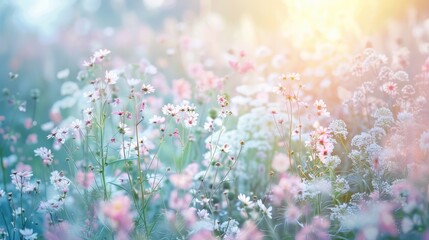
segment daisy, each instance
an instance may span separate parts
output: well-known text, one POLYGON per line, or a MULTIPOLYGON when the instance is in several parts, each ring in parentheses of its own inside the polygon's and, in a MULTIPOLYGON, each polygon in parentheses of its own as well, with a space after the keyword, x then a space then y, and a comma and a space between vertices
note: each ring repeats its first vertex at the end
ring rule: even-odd
POLYGON ((95 65, 95 62, 96 58, 92 57, 90 57, 89 61, 84 60, 83 64, 82 64, 84 67, 91 68, 95 65))
POLYGON ((300 74, 296 73, 289 73, 287 74, 286 75, 286 79, 292 81, 300 81, 300 74))
POLYGON ((238 196, 238 200, 243 203, 244 207, 253 208, 254 204, 253 201, 251 201, 249 196, 245 196, 244 194, 239 194, 238 196))
POLYGON ((188 127, 196 126, 197 124, 199 114, 195 112, 189 112, 187 117, 184 121, 185 123, 185 127, 190 128, 188 127))
POLYGON ((118 131, 120 134, 129 135, 132 133, 131 129, 125 124, 121 122, 120 122, 118 127, 118 131))
POLYGON ((161 116, 154 115, 149 121, 154 124, 161 124, 165 122, 165 117, 161 117, 161 116))
POLYGON ((263 214, 267 215, 268 218, 272 219, 272 208, 271 206, 268 208, 263 204, 261 200, 258 200, 257 203, 260 209, 262 210, 263 214))
POLYGON ((330 115, 331 114, 327 111, 327 107, 323 100, 316 100, 314 104, 315 108, 316 107, 318 117, 319 116, 324 116, 329 117, 330 115))
POLYGON ((224 144, 221 148, 221 151, 227 153, 230 151, 230 146, 228 144, 224 144))
POLYGON ((84 97, 88 98, 88 102, 93 102, 97 100, 98 98, 99 100, 99 92, 97 91, 89 91, 84 93, 84 97))
POLYGON ((149 94, 154 92, 155 90, 155 88, 151 85, 149 84, 145 85, 147 84, 143 84, 141 88, 141 91, 145 94, 149 94))
POLYGON ((117 80, 119 79, 118 75, 116 71, 106 71, 105 76, 105 82, 110 85, 116 84, 117 80))
POLYGON ((75 120, 71 122, 73 123, 70 124, 70 128, 74 130, 80 130, 82 125, 82 121, 78 119, 75 120))
POLYGON ((212 132, 214 130, 214 126, 213 121, 209 120, 208 121, 204 123, 204 129, 208 132, 212 132))
POLYGON ((177 114, 178 112, 178 108, 173 105, 174 104, 169 103, 169 104, 163 106, 162 109, 162 113, 165 115, 169 115, 173 116, 177 114))
POLYGON ((106 49, 101 49, 97 51, 93 54, 93 58, 99 61, 101 61, 105 59, 105 57, 111 53, 111 51, 106 49))

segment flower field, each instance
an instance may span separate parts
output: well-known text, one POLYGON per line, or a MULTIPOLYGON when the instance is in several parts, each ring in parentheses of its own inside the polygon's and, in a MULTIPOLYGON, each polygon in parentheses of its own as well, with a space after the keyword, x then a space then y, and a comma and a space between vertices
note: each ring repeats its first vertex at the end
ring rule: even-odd
POLYGON ((429 239, 429 10, 429 4, 422 0, 403 1, 279 0, 262 1, 162 0, 124 1, 74 0, 60 1, 38 0, 33 3, 19 0, 0 3, 0 107, 0 239, 34 239, 63 240, 86 239, 225 239, 229 240, 296 239, 429 239))

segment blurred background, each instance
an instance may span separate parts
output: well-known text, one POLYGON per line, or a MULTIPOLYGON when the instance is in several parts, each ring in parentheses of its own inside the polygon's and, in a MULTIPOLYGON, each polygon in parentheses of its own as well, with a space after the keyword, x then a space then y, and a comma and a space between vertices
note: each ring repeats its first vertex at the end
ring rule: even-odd
MULTIPOLYGON (((429 0, 381 0, 377 1, 347 0, 283 0, 257 1, 239 0, 231 1, 195 0, 148 0, 136 1, 114 0, 64 0, 60 1, 44 0, 7 0, 0 3, 0 86, 4 94, 15 93, 13 98, 9 96, 1 100, 0 115, 7 116, 10 110, 7 102, 15 98, 26 104, 28 109, 32 108, 31 91, 37 89, 42 95, 33 114, 36 120, 43 123, 49 121, 52 103, 60 97, 60 87, 64 81, 75 80, 84 60, 99 48, 112 50, 112 64, 118 67, 131 63, 149 62, 156 66, 167 81, 179 78, 187 78, 187 68, 192 62, 199 61, 219 75, 226 74, 227 63, 223 56, 232 49, 250 51, 261 50, 260 46, 268 46, 273 56, 272 65, 280 72, 292 71, 299 72, 310 67, 326 66, 325 70, 332 71, 324 59, 326 55, 342 57, 361 52, 367 45, 386 52, 404 43, 420 53, 414 60, 421 62, 426 58, 428 51, 429 7, 429 0), (190 53, 182 53, 185 44, 190 53)), ((24 125, 25 117, 15 117, 16 125, 24 125)), ((420 69, 421 63, 417 65, 410 64, 410 68, 420 69)))

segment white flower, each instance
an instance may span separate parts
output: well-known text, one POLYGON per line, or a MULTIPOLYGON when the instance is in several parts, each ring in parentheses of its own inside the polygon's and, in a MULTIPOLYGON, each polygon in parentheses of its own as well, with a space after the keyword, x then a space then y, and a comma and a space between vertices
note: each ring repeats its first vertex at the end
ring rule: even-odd
POLYGON ((334 120, 330 123, 329 128, 329 129, 334 135, 339 136, 340 136, 344 139, 348 138, 347 137, 348 132, 346 126, 345 122, 342 120, 334 120))
POLYGON ((407 82, 409 81, 409 77, 408 73, 407 73, 404 71, 397 71, 393 76, 394 79, 400 81, 407 82))
POLYGON ((324 101, 322 100, 316 100, 314 104, 315 108, 316 107, 318 117, 319 116, 324 116, 329 117, 330 115, 331 114, 327 111, 327 107, 324 101))
POLYGON ((199 210, 197 211, 197 215, 200 219, 207 220, 209 219, 209 214, 207 210, 205 209, 201 209, 203 210, 199 210))
POLYGON ((119 79, 118 75, 116 71, 106 71, 105 76, 105 82, 110 85, 116 84, 117 80, 119 79))
POLYGON ((111 51, 106 49, 101 49, 97 51, 93 54, 93 58, 99 61, 105 60, 104 59, 105 57, 111 53, 111 51))
POLYGON ((89 68, 94 66, 96 58, 94 57, 90 57, 90 60, 88 61, 84 60, 83 64, 81 64, 85 67, 88 67, 89 68))
POLYGON ((132 79, 127 79, 127 82, 129 86, 134 86, 140 83, 141 80, 140 79, 130 78, 132 79))
POLYGON ((133 134, 132 133, 131 129, 124 123, 120 122, 118 126, 118 130, 120 134, 129 135, 133 134))
POLYGON ((244 194, 239 194, 238 196, 238 200, 242 202, 245 207, 253 208, 254 204, 253 201, 251 201, 249 196, 245 196, 244 194))
POLYGON ((143 84, 141 88, 141 91, 145 94, 149 94, 155 92, 155 88, 151 85, 149 84, 143 84))
POLYGON ((155 75, 157 72, 157 68, 155 66, 151 65, 147 66, 145 69, 145 73, 151 75, 155 75))
POLYGON ((149 120, 150 122, 154 124, 161 124, 165 122, 165 117, 155 115, 150 119, 149 120))
POLYGON ((220 225, 220 229, 225 233, 225 238, 223 239, 235 239, 235 237, 234 236, 240 232, 239 224, 236 220, 232 219, 224 222, 220 225))
POLYGON ((50 149, 48 149, 44 147, 39 147, 41 148, 38 148, 34 150, 35 156, 40 156, 42 159, 53 160, 53 156, 54 157, 50 149))
POLYGON ((225 153, 229 153, 230 151, 230 146, 228 144, 224 144, 221 148, 221 151, 225 153))
POLYGON ((88 98, 88 102, 93 102, 97 100, 98 98, 99 100, 100 95, 99 97, 99 92, 97 91, 88 91, 84 93, 84 97, 88 98))
POLYGON ((70 73, 70 70, 68 69, 64 69, 60 71, 57 73, 57 78, 60 79, 64 79, 68 77, 70 73))
POLYGON ((21 229, 19 230, 21 234, 24 238, 26 240, 32 240, 37 239, 37 235, 38 235, 37 233, 33 233, 33 229, 29 229, 25 228, 26 229, 21 229))
POLYGON ((70 95, 74 93, 79 90, 79 89, 78 85, 74 82, 70 81, 67 81, 63 83, 61 87, 61 95, 70 95))
POLYGON ((163 114, 166 115, 175 116, 179 111, 179 109, 175 106, 173 104, 169 103, 169 104, 163 106, 162 109, 163 114))
POLYGON ((14 210, 13 211, 12 215, 15 216, 19 216, 25 212, 25 209, 24 209, 20 207, 19 207, 14 210))
POLYGON ((185 125, 185 127, 190 128, 188 127, 196 126, 198 122, 198 118, 199 114, 195 112, 189 112, 187 117, 184 121, 185 125))
POLYGON ((64 176, 62 172, 54 171, 52 173, 51 171, 50 183, 54 185, 55 189, 65 192, 69 191, 68 190, 68 186, 69 186, 71 181, 66 177, 64 176))
POLYGON ((299 81, 300 79, 300 74, 296 73, 287 73, 289 74, 285 74, 287 75, 285 76, 287 80, 294 81, 299 81))
POLYGON ((263 214, 267 215, 268 218, 272 219, 272 215, 271 210, 272 212, 272 208, 271 205, 268 209, 262 202, 262 200, 258 200, 257 203, 259 207, 263 213, 263 214))
POLYGON ((87 108, 86 107, 83 111, 83 113, 87 116, 91 116, 92 118, 93 112, 93 108, 91 107, 87 108))
POLYGON ((212 132, 214 131, 214 127, 213 122, 212 120, 208 120, 208 121, 204 123, 204 129, 208 132, 212 132))
POLYGON ((70 125, 70 128, 74 130, 78 130, 81 129, 82 125, 82 121, 78 119, 77 119, 73 121, 72 121, 70 125))

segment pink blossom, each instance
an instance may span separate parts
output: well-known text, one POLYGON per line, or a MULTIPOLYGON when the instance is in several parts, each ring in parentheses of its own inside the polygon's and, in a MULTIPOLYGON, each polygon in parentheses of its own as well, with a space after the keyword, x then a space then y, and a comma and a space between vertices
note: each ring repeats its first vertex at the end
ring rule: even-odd
POLYGON ((131 211, 131 201, 129 197, 125 195, 116 195, 111 201, 105 202, 101 204, 101 211, 104 216, 112 229, 116 232, 115 239, 124 239, 124 240, 129 238, 129 234, 134 228, 133 214, 131 211))
POLYGON ((192 181, 195 174, 197 173, 198 169, 198 164, 194 163, 192 163, 186 168, 182 174, 174 174, 170 175, 170 180, 172 184, 176 187, 180 189, 189 189, 192 185, 192 181))
POLYGON ((277 171, 278 172, 285 172, 289 167, 289 159, 287 155, 283 153, 277 153, 273 158, 272 162, 272 166, 273 170, 277 171))
POLYGON ((86 173, 82 171, 78 171, 76 175, 76 179, 77 183, 81 185, 83 188, 87 189, 94 183, 95 177, 94 173, 92 171, 86 172, 86 173))
POLYGON ((239 240, 260 240, 264 239, 264 234, 260 231, 258 229, 256 225, 251 221, 248 221, 244 223, 244 226, 243 226, 238 234, 236 239, 239 240))
POLYGON ((26 118, 24 124, 24 125, 26 129, 31 129, 29 128, 33 127, 33 120, 30 118, 26 118))
POLYGON ((209 240, 214 240, 218 239, 214 236, 213 236, 211 231, 204 229, 203 229, 192 235, 189 239, 190 240, 202 240, 200 239, 209 240))
POLYGON ((169 206, 171 209, 178 210, 182 210, 188 207, 190 204, 192 200, 192 196, 190 194, 186 193, 183 197, 179 196, 179 192, 177 190, 173 190, 170 195, 169 202, 169 206))
POLYGON ((317 216, 315 216, 309 225, 304 226, 296 235, 295 238, 296 240, 317 239, 322 240, 326 240, 330 239, 329 232, 328 234, 329 225, 330 225, 329 221, 321 217, 317 216))
POLYGON ((175 99, 177 102, 182 100, 189 99, 192 97, 192 90, 191 86, 189 82, 183 79, 178 79, 173 81, 173 88, 172 90, 175 97, 175 99))
POLYGON ((26 143, 29 144, 36 144, 38 141, 38 135, 36 134, 29 134, 27 137, 26 143))

